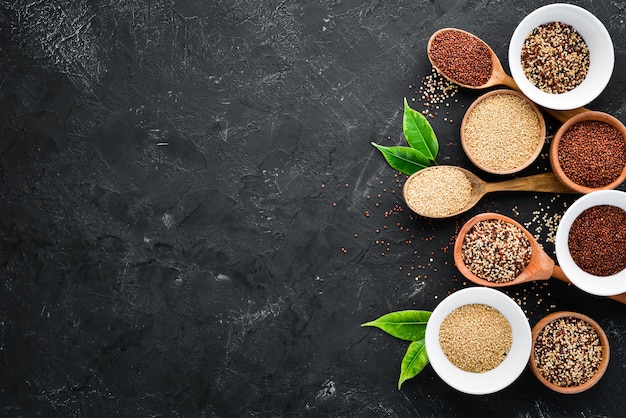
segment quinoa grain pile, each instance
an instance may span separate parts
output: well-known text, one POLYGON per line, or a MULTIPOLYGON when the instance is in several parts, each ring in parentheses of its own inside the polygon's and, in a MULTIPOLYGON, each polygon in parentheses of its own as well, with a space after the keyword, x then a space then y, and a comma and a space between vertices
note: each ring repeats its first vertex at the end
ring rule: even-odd
POLYGON ((626 268, 626 212, 621 208, 610 205, 597 205, 584 210, 572 223, 568 237, 568 246, 573 260, 582 270, 597 276, 608 276, 618 273, 626 268))
POLYGON ((577 123, 568 128, 559 141, 557 152, 558 161, 566 177, 576 184, 587 187, 594 188, 606 186, 614 181, 620 176, 626 165, 626 139, 617 128, 607 122, 591 120, 585 120, 577 123))
POLYGON ((531 243, 520 228, 508 222, 498 219, 490 219, 478 222, 470 228, 463 241, 461 252, 464 263, 471 272, 481 279, 496 283, 504 283, 514 280, 524 269, 530 261, 532 253, 531 243))
POLYGON ((480 39, 470 34, 457 30, 452 29, 439 32, 430 43, 429 56, 433 64, 445 76, 459 84, 477 87, 485 84, 491 77, 493 70, 490 48, 480 39))
POLYGON ((416 212, 425 216, 434 217, 448 216, 464 208, 471 199, 471 194, 472 186, 469 180, 462 171, 450 166, 435 166, 429 169, 421 171, 410 180, 405 186, 405 196, 407 200, 407 204, 416 212))
POLYGON ((534 155, 541 140, 541 127, 539 118, 534 109, 528 101, 514 94, 501 93, 488 96, 474 105, 466 115, 463 126, 463 132, 466 149, 478 165, 489 170, 500 171, 512 170, 523 165, 534 155))
POLYGON ((588 72, 590 60, 588 47, 580 34, 570 25, 560 22, 549 22, 534 29, 526 38, 523 44, 521 54, 521 61, 523 72, 531 83, 541 90, 553 94, 564 93, 573 89, 583 82, 588 72))
POLYGON ((512 345, 512 329, 507 319, 497 310, 490 306, 483 304, 468 304, 455 309, 446 316, 440 326, 439 335, 439 341, 443 352, 454 365, 465 371, 476 373, 483 373, 495 368, 504 360, 512 345))
POLYGON ((570 317, 556 319, 545 326, 537 336, 533 351, 535 365, 543 377, 551 383, 561 387, 574 387, 583 384, 593 377, 602 362, 602 348, 598 334, 592 326, 582 319, 570 317))

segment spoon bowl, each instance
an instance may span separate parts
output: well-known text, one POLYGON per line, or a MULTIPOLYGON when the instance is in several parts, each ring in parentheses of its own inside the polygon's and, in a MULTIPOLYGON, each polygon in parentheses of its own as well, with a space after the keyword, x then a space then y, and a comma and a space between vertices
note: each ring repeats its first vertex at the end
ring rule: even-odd
MULTIPOLYGON (((479 285, 489 287, 503 287, 516 285, 527 282, 539 280, 546 280, 552 277, 561 281, 568 283, 572 283, 563 271, 545 251, 532 234, 520 224, 511 218, 501 214, 495 213, 483 213, 473 217, 465 223, 459 232, 455 241, 453 253, 454 261, 456 266, 463 276, 469 280, 479 285), (472 227, 477 223, 485 220, 501 220, 509 223, 515 226, 521 230, 530 243, 531 247, 531 256, 527 265, 521 273, 513 280, 501 283, 494 282, 481 278, 476 275, 468 268, 463 259, 462 248, 466 236, 472 227)), ((626 293, 611 295, 606 296, 621 303, 626 304, 626 293)))
POLYGON ((555 267, 555 263, 543 249, 529 231, 516 221, 504 215, 496 213, 483 213, 473 217, 463 225, 456 239, 453 253, 455 264, 464 277, 477 284, 488 287, 505 287, 535 280, 546 280, 553 276, 555 267), (516 278, 511 281, 505 282, 494 282, 481 278, 476 275, 468 268, 463 259, 462 252, 463 244, 466 236, 473 226, 482 221, 488 220, 501 220, 515 226, 521 230, 531 246, 531 255, 530 260, 525 268, 516 278))
POLYGON ((556 178, 552 172, 543 173, 529 176, 496 182, 486 182, 469 170, 456 166, 445 166, 441 165, 426 168, 415 173, 408 178, 403 188, 403 193, 405 201, 411 210, 422 216, 432 218, 446 218, 458 215, 467 211, 476 205, 485 194, 493 192, 504 191, 550 192, 553 193, 576 193, 566 186, 556 178), (470 198, 464 207, 452 213, 445 215, 435 215, 427 213, 411 204, 411 199, 408 198, 408 194, 411 189, 413 181, 421 174, 429 170, 435 170, 439 167, 452 167, 462 172, 469 181, 471 185, 470 198))
POLYGON ((493 50, 483 40, 468 32, 460 29, 450 28, 444 28, 433 33, 429 39, 427 46, 428 57, 433 67, 444 77, 450 81, 462 87, 469 89, 484 89, 499 85, 505 85, 515 90, 519 89, 514 79, 506 74, 501 63, 493 50), (448 74, 435 64, 436 59, 434 59, 432 46, 438 36, 449 31, 460 33, 470 37, 479 43, 489 51, 489 59, 491 60, 492 70, 490 78, 483 84, 476 86, 461 83, 448 74))

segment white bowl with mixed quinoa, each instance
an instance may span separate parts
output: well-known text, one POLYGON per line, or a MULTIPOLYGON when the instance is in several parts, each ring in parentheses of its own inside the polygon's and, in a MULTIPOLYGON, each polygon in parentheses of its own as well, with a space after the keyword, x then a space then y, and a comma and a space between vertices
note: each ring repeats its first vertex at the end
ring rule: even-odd
POLYGON ((516 28, 510 40, 508 56, 511 75, 522 92, 535 103, 548 109, 567 110, 585 106, 599 96, 610 80, 614 66, 614 49, 610 34, 600 20, 586 9, 570 4, 558 3, 544 6, 533 11, 522 20, 516 28))

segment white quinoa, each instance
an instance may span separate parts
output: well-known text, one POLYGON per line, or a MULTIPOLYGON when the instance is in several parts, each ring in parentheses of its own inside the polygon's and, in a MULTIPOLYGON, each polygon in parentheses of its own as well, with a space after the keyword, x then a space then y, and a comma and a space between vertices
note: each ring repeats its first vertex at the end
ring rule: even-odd
POLYGON ((504 93, 499 93, 485 98, 476 104, 470 111, 466 118, 464 130, 465 143, 469 153, 480 166, 496 171, 505 171, 514 169, 526 163, 534 154, 539 144, 541 131, 539 118, 531 105, 524 99, 515 95, 504 93))
POLYGON ((465 371, 476 373, 483 373, 495 368, 504 360, 512 345, 512 330, 509 322, 499 311, 490 306, 483 304, 469 304, 458 307, 447 315, 440 326, 439 335, 439 343, 444 354, 455 366, 465 371))
POLYGON ((417 173, 406 186, 405 195, 408 205, 415 211, 425 216, 436 217, 449 215, 458 211, 465 207, 471 198, 471 191, 472 187, 470 182, 463 172, 453 167, 447 166, 435 166, 429 169, 417 173))

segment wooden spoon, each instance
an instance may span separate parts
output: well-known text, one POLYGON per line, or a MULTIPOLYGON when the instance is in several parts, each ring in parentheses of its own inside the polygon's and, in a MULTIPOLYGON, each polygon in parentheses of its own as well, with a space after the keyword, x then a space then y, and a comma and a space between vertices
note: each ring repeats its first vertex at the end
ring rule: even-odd
POLYGON ((403 188, 404 199, 411 210, 422 216, 433 218, 446 218, 458 215, 474 207, 485 194, 493 192, 504 191, 550 192, 553 193, 577 193, 566 186, 551 172, 549 172, 501 181, 495 182, 486 182, 470 171, 466 169, 456 166, 449 166, 439 165, 423 169, 415 173, 408 178, 403 188), (442 216, 433 216, 432 214, 420 213, 419 209, 411 206, 410 201, 407 197, 408 190, 410 190, 412 181, 418 176, 428 170, 435 170, 439 167, 452 167, 459 170, 465 174, 471 185, 471 197, 467 204, 459 210, 453 213, 442 216))
MULTIPOLYGON (((452 82, 462 87, 469 89, 484 89, 498 85, 503 85, 508 87, 517 91, 521 91, 513 78, 508 75, 504 70, 500 61, 494 51, 483 40, 468 32, 459 29, 451 28, 444 28, 435 32, 429 39, 427 48, 428 56, 432 66, 443 76, 452 82), (443 31, 452 31, 461 32, 474 38, 483 44, 489 51, 492 64, 492 74, 488 81, 482 85, 478 86, 474 86, 461 83, 451 77, 436 66, 431 54, 431 48, 433 40, 443 31)), ((565 110, 557 110, 542 108, 545 111, 559 121, 563 122, 580 113, 588 111, 585 107, 575 108, 577 109, 565 110)))
MULTIPOLYGON (((530 281, 541 280, 546 280, 552 277, 567 283, 572 283, 565 275, 560 267, 556 265, 553 259, 542 248, 534 237, 524 227, 514 220, 506 216, 495 213, 482 213, 472 218, 463 225, 456 239, 454 249, 454 258, 455 264, 464 277, 479 285, 490 287, 503 287, 515 285, 530 281), (484 220, 493 220, 498 219, 512 224, 522 230, 529 241, 531 245, 532 253, 529 263, 526 267, 516 278, 511 281, 500 283, 493 282, 480 278, 470 271, 463 261, 462 251, 462 247, 465 237, 471 228, 477 223, 484 220)), ((626 305, 626 293, 620 294, 608 297, 626 305)))

